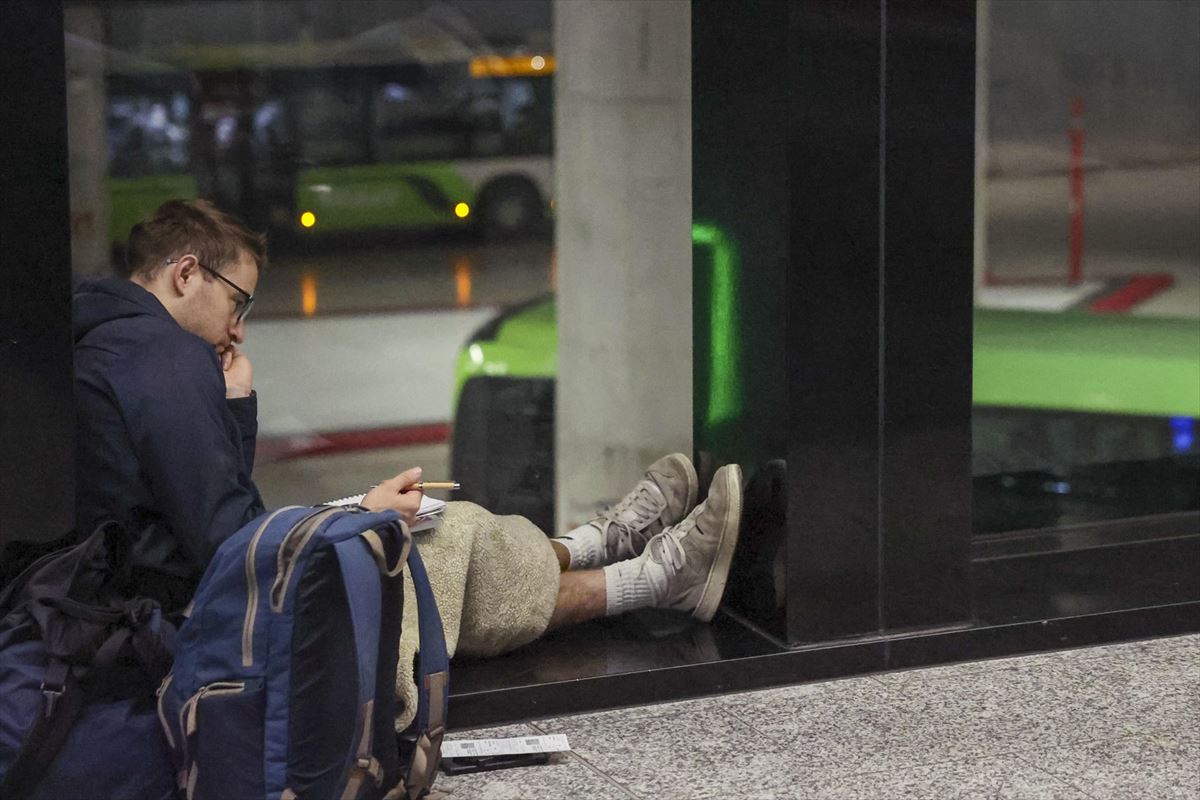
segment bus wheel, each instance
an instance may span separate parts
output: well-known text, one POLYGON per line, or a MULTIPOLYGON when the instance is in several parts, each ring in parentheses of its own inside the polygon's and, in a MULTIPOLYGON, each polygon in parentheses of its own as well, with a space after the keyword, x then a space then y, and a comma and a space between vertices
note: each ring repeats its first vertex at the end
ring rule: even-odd
POLYGON ((525 180, 514 179, 495 182, 483 192, 480 213, 480 223, 484 236, 490 239, 503 239, 531 233, 542 219, 542 201, 537 189, 525 180))

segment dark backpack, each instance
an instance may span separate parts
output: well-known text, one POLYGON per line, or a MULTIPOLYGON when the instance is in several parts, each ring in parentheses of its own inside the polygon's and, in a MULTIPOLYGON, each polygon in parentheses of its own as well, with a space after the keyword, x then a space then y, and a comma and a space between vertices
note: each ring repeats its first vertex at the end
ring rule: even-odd
POLYGON ((421 651, 416 685, 422 692, 416 724, 416 747, 405 781, 410 799, 426 795, 438 764, 447 700, 447 657, 441 624, 420 556, 396 513, 329 507, 289 507, 258 517, 223 543, 207 569, 194 598, 191 616, 180 629, 175 665, 160 691, 159 709, 176 764, 178 786, 189 800, 235 800, 239 798, 379 798, 403 778, 394 723, 396 712, 395 685, 403 596, 401 571, 407 562, 418 595, 421 651))
POLYGON ((110 797, 169 798, 172 789, 170 763, 164 740, 155 725, 154 690, 171 665, 174 630, 154 601, 137 597, 130 574, 127 534, 117 523, 106 523, 79 545, 46 555, 34 562, 0 593, 0 796, 8 800, 27 798, 110 797))

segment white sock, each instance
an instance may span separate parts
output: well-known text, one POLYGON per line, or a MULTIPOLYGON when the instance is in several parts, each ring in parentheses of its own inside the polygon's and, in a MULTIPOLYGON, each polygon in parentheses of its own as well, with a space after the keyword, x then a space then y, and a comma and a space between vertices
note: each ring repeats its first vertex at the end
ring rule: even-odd
MULTIPOLYGON (((638 609, 655 606, 653 573, 662 573, 662 566, 643 555, 615 563, 604 568, 606 591, 606 616, 614 616, 638 609)), ((656 583, 662 583, 662 575, 656 583)))
POLYGON ((559 537, 552 539, 567 549, 570 557, 569 568, 573 570, 598 568, 606 564, 605 551, 605 537, 595 524, 589 523, 578 527, 559 537))

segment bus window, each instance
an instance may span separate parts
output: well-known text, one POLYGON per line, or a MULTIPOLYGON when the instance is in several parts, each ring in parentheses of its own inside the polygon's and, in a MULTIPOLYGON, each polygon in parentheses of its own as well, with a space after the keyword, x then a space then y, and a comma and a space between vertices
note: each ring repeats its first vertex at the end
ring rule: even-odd
POLYGON ((373 142, 377 160, 384 162, 398 162, 428 159, 455 159, 467 155, 470 131, 459 101, 442 87, 425 82, 411 82, 387 81, 374 93, 373 142))
POLYGON ((131 177, 182 172, 187 169, 189 136, 188 124, 189 102, 181 92, 174 95, 132 94, 111 96, 107 124, 109 174, 113 177, 131 177))
POLYGON ((258 104, 253 113, 253 135, 256 147, 262 150, 268 157, 285 148, 288 141, 288 136, 283 103, 277 99, 269 99, 258 104))
POLYGON ((273 96, 258 99, 252 114, 252 131, 255 157, 253 169, 253 179, 258 193, 260 226, 278 230, 286 230, 292 225, 293 213, 294 175, 296 154, 290 122, 292 116, 284 100, 273 96))
POLYGON ((476 121, 475 156, 512 155, 547 155, 551 152, 553 119, 552 100, 552 86, 548 77, 477 78, 472 88, 472 116, 476 121))
POLYGON ((301 91, 297 99, 296 107, 301 156, 304 160, 320 165, 339 164, 359 164, 367 162, 366 143, 362 134, 364 121, 362 96, 357 86, 332 81, 326 85, 316 85, 301 91))

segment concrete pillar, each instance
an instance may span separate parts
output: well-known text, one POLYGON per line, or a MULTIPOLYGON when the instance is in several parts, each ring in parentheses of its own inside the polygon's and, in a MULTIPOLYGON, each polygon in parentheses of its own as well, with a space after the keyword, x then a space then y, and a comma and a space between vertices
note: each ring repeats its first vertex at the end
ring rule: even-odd
POLYGON ((598 507, 619 499, 654 458, 670 451, 692 452, 692 327, 690 5, 686 0, 555 0, 554 46, 559 66, 556 81, 556 239, 558 263, 558 373, 556 400, 556 518, 560 531, 589 518, 598 507))
POLYGON ((107 165, 105 115, 106 96, 103 15, 98 5, 68 5, 64 10, 64 26, 68 39, 66 49, 68 142, 72 269, 74 276, 106 274, 110 271, 110 197, 105 180, 107 165))

